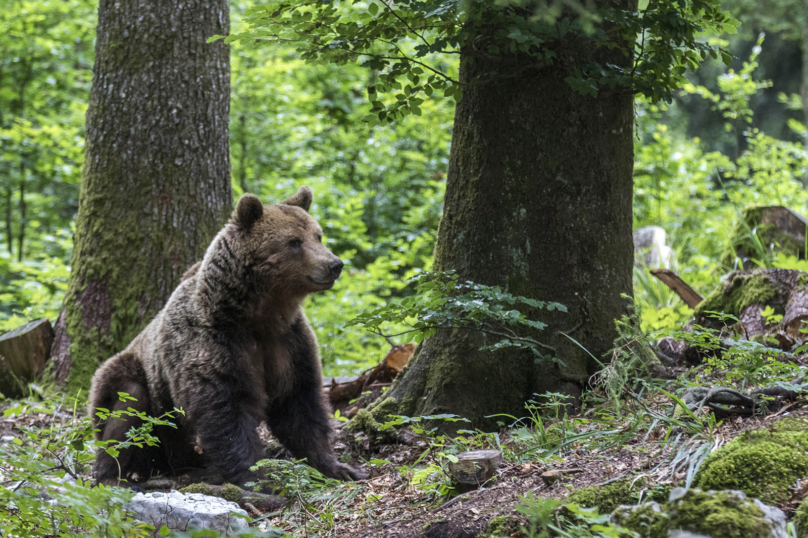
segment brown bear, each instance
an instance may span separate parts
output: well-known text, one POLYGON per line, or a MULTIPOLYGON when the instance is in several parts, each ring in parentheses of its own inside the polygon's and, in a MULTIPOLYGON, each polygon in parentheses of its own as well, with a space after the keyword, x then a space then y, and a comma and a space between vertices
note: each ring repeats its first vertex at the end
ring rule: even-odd
POLYGON ((186 413, 173 419, 177 428, 160 427, 155 434, 162 440, 158 449, 122 449, 117 460, 102 450, 97 456, 96 477, 97 483, 132 485, 159 472, 175 473, 202 466, 237 485, 256 478, 249 470, 264 454, 256 428, 264 419, 274 435, 297 458, 303 458, 326 476, 342 479, 362 479, 365 473, 337 461, 329 441, 331 431, 321 389, 321 371, 316 338, 300 306, 307 294, 330 289, 342 271, 343 262, 322 244, 322 229, 308 213, 313 191, 303 186, 296 194, 277 205, 263 205, 255 195, 242 195, 231 219, 210 244, 202 261, 191 267, 162 310, 126 349, 106 361, 93 376, 89 408, 100 440, 125 440, 128 429, 139 424, 138 418, 99 420, 95 409, 122 410, 130 407, 156 417, 177 407, 186 413), (137 401, 121 402, 119 392, 127 393, 137 401))

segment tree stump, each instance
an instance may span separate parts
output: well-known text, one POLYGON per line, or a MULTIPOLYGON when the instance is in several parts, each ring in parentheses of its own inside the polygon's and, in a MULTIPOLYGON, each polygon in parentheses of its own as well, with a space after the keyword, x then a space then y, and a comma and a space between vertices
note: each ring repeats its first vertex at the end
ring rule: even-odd
POLYGON ((493 477, 495 472, 502 460, 500 452, 496 450, 479 450, 461 453, 457 456, 458 460, 456 463, 450 461, 449 468, 451 475, 459 487, 459 489, 473 489, 478 487, 493 477))
POLYGON ((53 342, 54 333, 50 323, 47 319, 39 319, 26 324, 0 336, 0 393, 7 397, 17 397, 24 396, 27 390, 27 383, 35 380, 43 371, 53 342))
POLYGON ((736 266, 736 261, 740 262, 740 269, 747 265, 752 259, 761 257, 764 253, 760 252, 761 245, 767 252, 782 252, 786 254, 801 257, 805 256, 805 240, 808 223, 805 218, 786 207, 780 206, 751 206, 744 209, 740 219, 732 233, 732 247, 722 257, 722 263, 729 267, 736 266), (755 235, 759 241, 753 240, 755 235))

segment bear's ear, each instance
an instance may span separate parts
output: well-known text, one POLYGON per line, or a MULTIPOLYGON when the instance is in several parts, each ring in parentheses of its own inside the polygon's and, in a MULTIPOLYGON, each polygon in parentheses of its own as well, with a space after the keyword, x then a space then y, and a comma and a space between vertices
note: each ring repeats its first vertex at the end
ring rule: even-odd
POLYGON ((236 225, 245 230, 249 230, 259 220, 263 214, 263 205, 259 198, 251 194, 244 194, 239 199, 233 220, 236 225))
POLYGON ((308 212, 312 203, 313 197, 313 191, 307 186, 302 186, 295 195, 292 196, 281 202, 281 204, 297 206, 308 212))

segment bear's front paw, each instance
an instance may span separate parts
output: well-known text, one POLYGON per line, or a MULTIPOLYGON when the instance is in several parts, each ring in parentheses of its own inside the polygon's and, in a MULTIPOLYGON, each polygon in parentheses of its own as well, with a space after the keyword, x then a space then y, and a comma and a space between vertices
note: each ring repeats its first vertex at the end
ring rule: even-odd
POLYGON ((130 489, 136 493, 144 493, 144 490, 136 483, 125 480, 120 480, 116 478, 107 478, 96 481, 96 486, 101 485, 109 487, 117 487, 126 488, 130 489))
POLYGON ((334 462, 328 470, 329 471, 322 473, 327 476, 341 480, 350 481, 364 480, 369 477, 369 473, 361 469, 355 468, 349 465, 337 462, 334 462))

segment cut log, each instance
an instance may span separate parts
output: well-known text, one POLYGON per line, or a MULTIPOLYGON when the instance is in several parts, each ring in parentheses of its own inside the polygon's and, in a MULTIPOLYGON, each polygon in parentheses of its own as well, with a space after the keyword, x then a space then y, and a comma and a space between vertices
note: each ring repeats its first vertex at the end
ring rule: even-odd
POLYGON ((808 273, 796 270, 776 269, 758 269, 756 270, 730 273, 722 284, 700 304, 695 313, 696 323, 708 326, 716 326, 720 324, 710 312, 720 312, 737 317, 739 321, 739 335, 747 340, 760 336, 774 336, 779 333, 787 334, 791 338, 781 338, 785 342, 805 341, 808 335, 798 332, 802 322, 808 315, 808 273), (762 313, 768 309, 771 315, 763 317, 762 313))
POLYGON ((476 488, 488 481, 493 477, 502 460, 501 453, 496 450, 479 450, 461 453, 457 456, 458 462, 450 462, 448 467, 451 475, 457 484, 462 489, 471 489, 476 488))
POLYGON ((415 348, 414 344, 403 344, 405 345, 394 346, 379 365, 367 371, 354 380, 346 383, 339 383, 333 382, 328 391, 328 397, 334 409, 346 406, 352 400, 359 397, 364 391, 372 385, 389 384, 407 364, 415 348))
POLYGON ((673 291, 691 308, 695 308, 703 301, 703 297, 698 293, 674 272, 668 269, 656 269, 649 272, 665 284, 673 291))
POLYGON ((733 339, 754 340, 790 353, 808 340, 808 334, 800 332, 808 320, 808 273, 796 270, 776 269, 757 269, 752 271, 738 271, 726 275, 721 284, 696 307, 693 319, 684 327, 689 333, 696 325, 718 330, 724 330, 725 339, 722 349, 711 351, 688 345, 685 341, 665 338, 658 342, 658 348, 667 358, 693 365, 699 364, 705 357, 721 353, 732 344, 733 339), (738 323, 720 314, 727 314, 738 319, 738 323))
POLYGON ((54 333, 50 323, 47 319, 39 319, 26 324, 0 336, 0 393, 7 397, 17 397, 24 396, 27 391, 27 383, 34 381, 43 372, 53 341, 54 333))

